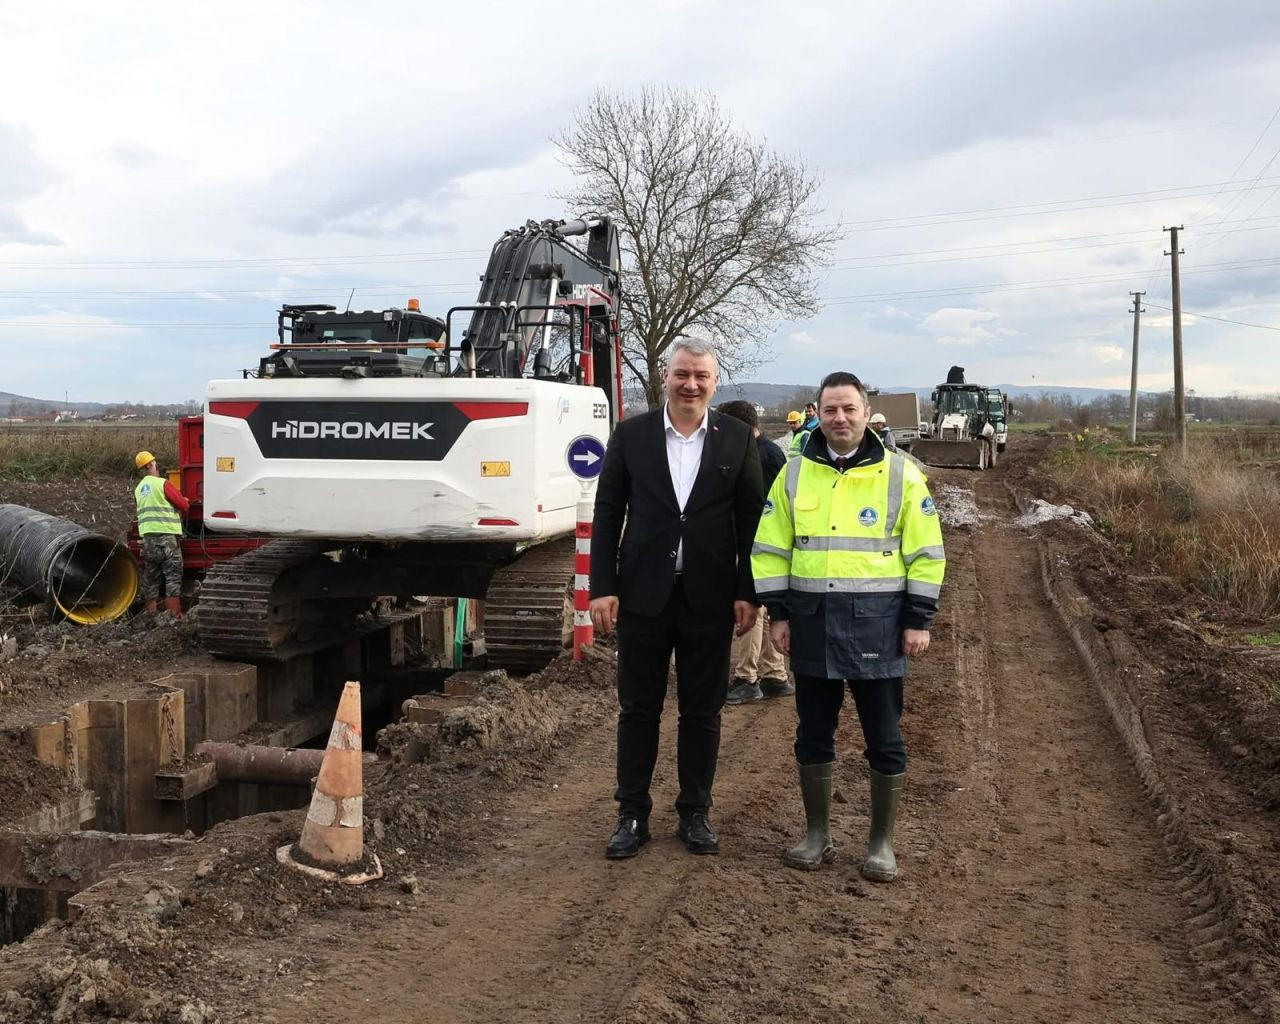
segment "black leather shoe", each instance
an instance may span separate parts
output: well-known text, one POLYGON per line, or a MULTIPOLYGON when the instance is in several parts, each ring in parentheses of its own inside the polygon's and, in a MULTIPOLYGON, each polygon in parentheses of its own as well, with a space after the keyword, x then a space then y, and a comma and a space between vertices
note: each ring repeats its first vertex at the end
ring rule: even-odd
POLYGON ((707 814, 702 812, 694 812, 687 820, 682 818, 677 828, 677 835, 685 844, 688 851, 694 854, 719 854, 719 839, 710 825, 707 814))
POLYGON ((648 822, 623 814, 618 820, 615 830, 608 842, 606 852, 606 859, 623 859, 635 856, 650 837, 648 822))
POLYGON ((789 680, 765 677, 759 681, 759 687, 763 699, 771 699, 789 696, 795 693, 795 687, 789 680))
POLYGON ((726 704, 733 705, 758 701, 762 699, 761 687, 755 683, 735 678, 733 682, 734 684, 729 690, 726 697, 726 704))

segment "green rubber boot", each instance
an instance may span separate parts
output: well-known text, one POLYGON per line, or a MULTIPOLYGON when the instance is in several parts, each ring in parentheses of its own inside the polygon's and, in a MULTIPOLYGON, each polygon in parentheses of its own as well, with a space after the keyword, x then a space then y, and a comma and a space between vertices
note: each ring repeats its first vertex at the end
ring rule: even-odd
POLYGON ((870 776, 871 819, 868 855, 861 868, 861 874, 868 880, 879 882, 892 882, 896 880, 898 872, 893 846, 894 828, 899 809, 905 773, 894 775, 884 775, 872 770, 870 776))
POLYGON ((799 778, 807 824, 807 831, 804 839, 784 855, 784 860, 787 865, 804 870, 815 870, 835 859, 835 848, 831 841, 829 825, 833 786, 832 776, 834 761, 823 764, 799 765, 799 778))

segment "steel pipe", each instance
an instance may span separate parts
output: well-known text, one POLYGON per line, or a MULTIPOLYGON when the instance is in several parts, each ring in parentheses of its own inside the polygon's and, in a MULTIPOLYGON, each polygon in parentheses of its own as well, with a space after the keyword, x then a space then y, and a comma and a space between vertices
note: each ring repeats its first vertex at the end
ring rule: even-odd
POLYGON ((55 610, 74 622, 90 625, 111 621, 125 613, 135 600, 138 583, 136 562, 124 545, 68 521, 20 505, 0 504, 0 582, 15 583, 24 591, 50 603, 55 610))
MULTIPOLYGON (((207 756, 215 763, 218 783, 230 782, 276 785, 308 785, 318 774, 326 750, 318 749, 274 747, 213 741, 205 741, 194 746, 193 755, 207 756)), ((366 766, 376 762, 377 758, 374 753, 365 753, 362 760, 366 766)))

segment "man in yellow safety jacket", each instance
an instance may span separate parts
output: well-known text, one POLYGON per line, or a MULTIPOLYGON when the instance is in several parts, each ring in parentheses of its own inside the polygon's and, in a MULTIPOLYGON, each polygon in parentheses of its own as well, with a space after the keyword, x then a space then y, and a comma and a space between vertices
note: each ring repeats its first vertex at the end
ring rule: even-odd
POLYGON ((173 484, 160 475, 155 457, 148 450, 136 454, 135 465, 143 476, 135 488, 138 527, 143 565, 142 586, 146 612, 155 614, 162 583, 165 589, 165 609, 175 618, 182 618, 181 601, 181 586, 183 571, 181 540, 183 532, 182 517, 189 512, 190 503, 173 484))
POLYGON ((893 881, 898 874, 892 839, 905 775, 906 753, 899 726, 908 656, 923 654, 929 645, 929 628, 937 610, 945 563, 938 515, 923 472, 899 452, 886 450, 875 431, 867 429, 870 411, 866 390, 855 375, 839 371, 826 376, 819 390, 819 427, 812 432, 800 457, 790 461, 771 488, 755 538, 752 566, 758 598, 768 609, 774 646, 791 656, 798 721, 795 749, 807 822, 806 838, 784 856, 788 865, 814 869, 835 858, 829 825, 836 729, 846 681, 856 703, 870 767, 871 821, 869 847, 861 874, 874 881, 893 881))

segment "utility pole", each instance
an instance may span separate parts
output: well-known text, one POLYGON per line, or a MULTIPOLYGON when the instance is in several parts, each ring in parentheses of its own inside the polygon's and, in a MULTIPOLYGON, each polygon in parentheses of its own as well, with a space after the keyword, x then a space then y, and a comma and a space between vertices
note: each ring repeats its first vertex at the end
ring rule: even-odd
POLYGON ((1181 456, 1185 458, 1187 451, 1187 439, 1185 409, 1185 397, 1183 371, 1181 305, 1179 265, 1179 257, 1184 251, 1178 248, 1178 233, 1183 225, 1163 228, 1171 234, 1170 249, 1164 253, 1171 257, 1173 324, 1174 392, 1173 399, 1175 426, 1175 439, 1181 456))
POLYGON ((1131 443, 1136 443, 1137 415, 1137 393, 1140 313, 1145 310, 1140 304, 1140 299, 1146 292, 1129 292, 1133 298, 1133 312, 1134 316, 1133 325, 1132 360, 1130 398, 1130 424, 1129 439, 1131 443))

